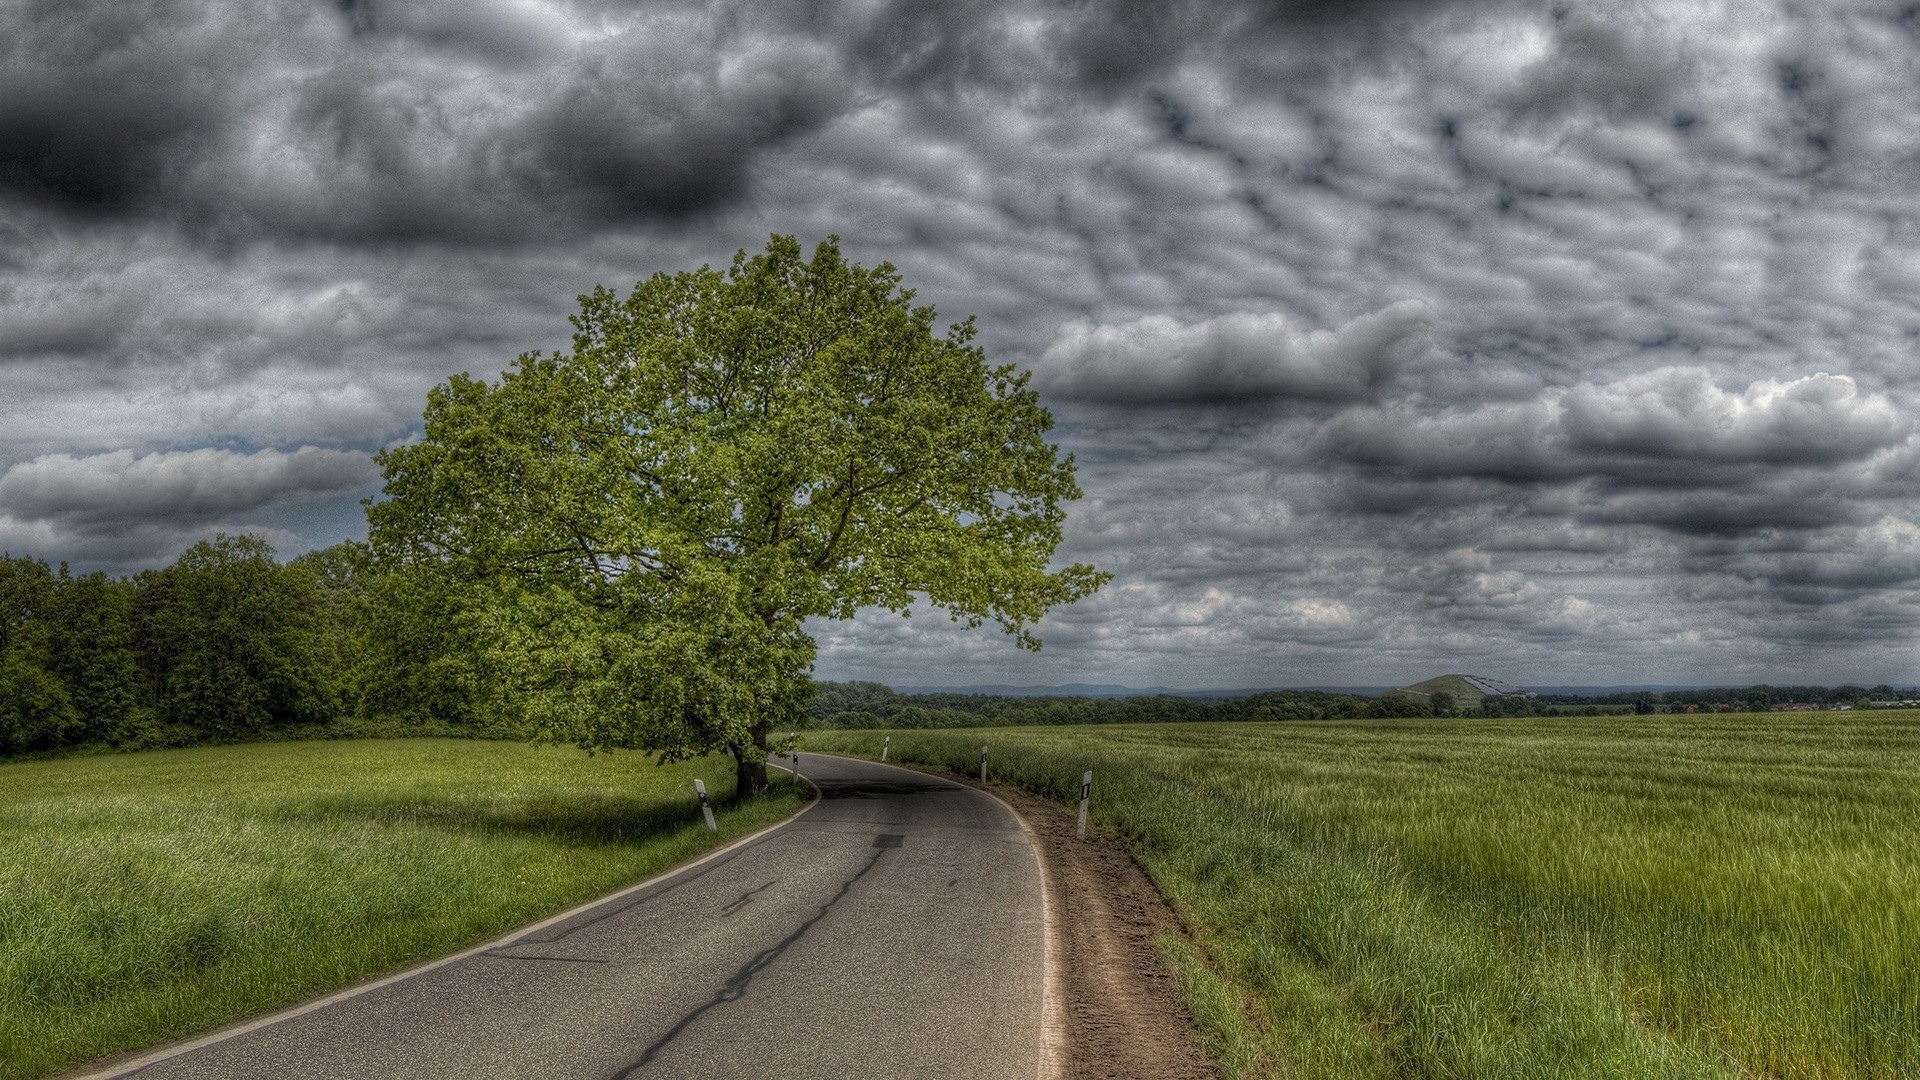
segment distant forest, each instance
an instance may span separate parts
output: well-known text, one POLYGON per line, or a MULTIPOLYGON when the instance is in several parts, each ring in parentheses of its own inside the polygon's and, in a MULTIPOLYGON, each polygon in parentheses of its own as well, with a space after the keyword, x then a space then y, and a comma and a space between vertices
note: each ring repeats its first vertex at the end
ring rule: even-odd
POLYGON ((1143 695, 1119 699, 1069 696, 1003 696, 953 693, 901 693, 873 682, 818 682, 808 711, 817 726, 836 728, 929 728, 996 725, 1361 719, 1366 718, 1655 714, 1693 711, 1765 711, 1779 704, 1806 704, 1826 709, 1915 696, 1888 686, 1862 687, 1757 686, 1741 689, 1624 692, 1590 697, 1558 695, 1490 698, 1476 706, 1396 692, 1372 696, 1305 690, 1266 691, 1230 699, 1193 699, 1169 695, 1143 695))
POLYGON ((469 657, 440 598, 401 575, 375 573, 364 546, 346 543, 281 563, 266 542, 250 536, 224 536, 194 545, 170 566, 125 577, 78 575, 31 558, 0 556, 0 755, 92 745, 137 749, 215 741, 385 733, 482 733, 485 713, 469 657))
MULTIPOLYGON (((256 739, 390 734, 509 735, 497 698, 511 691, 481 669, 485 650, 460 616, 456 599, 420 580, 376 567, 363 544, 345 543, 281 563, 266 542, 247 536, 222 537, 194 545, 171 566, 124 577, 79 574, 27 557, 0 556, 0 756, 92 746, 134 749, 256 739)), ((1375 697, 1302 690, 1270 691, 1222 701, 1151 695, 1112 699, 895 692, 882 684, 821 682, 799 723, 838 728, 923 728, 1031 724, 1308 720, 1445 715, 1611 714, 1768 708, 1788 701, 1826 707, 1902 698, 1912 693, 1888 687, 1785 687, 1628 693, 1594 697, 1494 698, 1475 708, 1395 692, 1375 697)))

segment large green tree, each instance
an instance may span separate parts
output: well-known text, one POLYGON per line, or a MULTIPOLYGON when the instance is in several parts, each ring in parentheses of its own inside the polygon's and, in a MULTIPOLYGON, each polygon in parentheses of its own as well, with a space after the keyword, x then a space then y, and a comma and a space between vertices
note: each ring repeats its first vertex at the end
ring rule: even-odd
POLYGON ((472 640, 487 642, 485 667, 538 735, 592 747, 636 747, 672 757, 724 750, 735 756, 742 793, 764 787, 769 732, 799 716, 815 651, 804 620, 849 618, 867 606, 903 613, 922 601, 968 627, 992 622, 1026 649, 1040 646, 1031 627, 1049 608, 1089 595, 1106 577, 1088 565, 1051 569, 1067 502, 1078 497, 1073 462, 1046 439, 1052 421, 1021 371, 987 363, 970 320, 941 331, 887 263, 868 269, 846 262, 832 239, 807 258, 793 237, 774 237, 762 255, 737 254, 730 269, 655 275, 623 299, 603 288, 581 298, 571 353, 525 354, 497 383, 459 376, 430 392, 422 441, 382 453, 386 497, 369 505, 372 544, 382 561, 435 575, 473 601, 462 609, 472 640))

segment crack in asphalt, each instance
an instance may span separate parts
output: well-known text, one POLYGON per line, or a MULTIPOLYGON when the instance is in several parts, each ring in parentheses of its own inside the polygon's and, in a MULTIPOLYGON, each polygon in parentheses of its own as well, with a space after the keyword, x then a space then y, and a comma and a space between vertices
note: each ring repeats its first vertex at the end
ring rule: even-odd
POLYGON ((771 880, 762 885, 746 892, 736 899, 725 906, 722 910, 723 917, 729 917, 750 901, 752 897, 776 884, 771 880))
POLYGON ((855 883, 871 872, 888 849, 876 848, 866 865, 844 882, 834 896, 821 906, 819 910, 779 942, 756 955, 731 976, 713 997, 687 1014, 648 1048, 635 1062, 614 1075, 614 1080, 625 1080, 634 1076, 705 1013, 720 1005, 740 999, 746 992, 754 977, 797 941, 847 895, 855 883))

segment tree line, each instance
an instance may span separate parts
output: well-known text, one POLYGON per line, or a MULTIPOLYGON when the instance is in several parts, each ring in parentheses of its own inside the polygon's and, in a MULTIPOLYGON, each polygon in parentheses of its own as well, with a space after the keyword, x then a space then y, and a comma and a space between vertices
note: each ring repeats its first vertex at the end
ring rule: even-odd
MULTIPOLYGON (((78 575, 31 557, 0 555, 0 754, 11 755, 91 745, 136 749, 261 738, 414 733, 516 735, 513 701, 525 690, 487 665, 485 605, 469 604, 444 576, 377 560, 367 544, 347 542, 280 562, 267 542, 244 534, 198 542, 170 566, 118 578, 99 572, 78 575)), ((1476 708, 1398 692, 1375 697, 1307 690, 1270 691, 1220 701, 1153 694, 1119 699, 897 692, 880 683, 821 681, 795 721, 833 728, 931 728, 1000 725, 1328 720, 1434 716, 1509 716, 1674 711, 1687 705, 1765 709, 1776 700, 1836 704, 1902 696, 1892 687, 1755 686, 1749 688, 1488 699, 1476 708)))
POLYGON ((1046 724, 1212 722, 1450 717, 1466 718, 1641 715, 1695 711, 1766 711, 1777 702, 1799 702, 1825 707, 1908 698, 1915 692, 1883 685, 1874 687, 1761 686, 1677 691, 1627 691, 1597 695, 1509 695, 1486 698, 1476 704, 1458 701, 1444 691, 1427 696, 1395 691, 1373 696, 1306 690, 1267 691, 1230 699, 1198 699, 1167 695, 1145 695, 1116 699, 1063 696, 1005 697, 981 694, 897 692, 880 683, 858 682, 819 682, 807 712, 814 725, 835 728, 928 728, 1046 724))
POLYGON ((1855 685, 1827 686, 1758 684, 1742 688, 1707 688, 1658 691, 1623 691, 1591 696, 1542 695, 1542 702, 1632 706, 1638 712, 1669 712, 1689 705, 1712 710, 1765 711, 1777 703, 1804 703, 1817 706, 1863 705, 1868 702, 1906 699, 1916 697, 1914 689, 1881 684, 1871 687, 1855 685))
POLYGON ((377 570, 364 545, 349 542, 280 562, 267 542, 244 534, 197 542, 166 568, 116 578, 103 572, 78 575, 31 557, 0 555, 0 755, 91 745, 144 748, 280 736, 375 733, 385 729, 472 731, 485 726, 478 674, 446 599, 399 572, 377 570))
POLYGON ((1525 715, 1535 707, 1525 698, 1489 699, 1482 710, 1458 709, 1444 694, 1430 698, 1395 692, 1374 697, 1309 690, 1278 690, 1225 699, 1195 699, 1169 695, 1145 695, 1114 699, 1061 696, 1006 697, 952 693, 899 693, 880 683, 857 682, 819 682, 807 712, 816 725, 840 728, 926 728, 1044 724, 1212 722, 1402 718, 1461 715, 1525 715))

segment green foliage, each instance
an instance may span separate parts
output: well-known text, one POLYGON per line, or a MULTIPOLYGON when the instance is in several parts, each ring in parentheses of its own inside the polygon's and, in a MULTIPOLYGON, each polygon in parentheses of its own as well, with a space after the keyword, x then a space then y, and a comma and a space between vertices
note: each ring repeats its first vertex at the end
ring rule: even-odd
POLYGON ((304 636, 313 672, 312 683, 319 699, 320 711, 327 718, 343 715, 355 708, 366 676, 363 637, 370 613, 369 580, 373 573, 370 554, 364 544, 345 542, 323 549, 306 553, 288 562, 282 573, 293 581, 294 590, 313 613, 309 633, 304 636))
POLYGON ((243 736, 288 723, 322 721, 331 717, 316 663, 323 643, 313 576, 279 566, 266 542, 251 536, 225 536, 195 544, 173 565, 155 576, 142 597, 145 638, 158 678, 162 721, 189 726, 217 737, 243 736))
POLYGON ((1403 718, 1432 716, 1432 709, 1427 699, 1397 691, 1366 700, 1360 715, 1369 718, 1403 718))
POLYGON ((0 755, 56 752, 90 744, 145 749, 244 739, 326 738, 431 734, 493 735, 476 674, 475 645, 462 619, 462 597, 445 583, 378 564, 365 544, 347 542, 282 563, 256 538, 221 537, 189 549, 173 566, 118 579, 97 572, 80 577, 29 558, 0 558, 0 755))
POLYGON ((654 275, 623 299, 603 288, 582 297, 571 354, 525 354, 496 384, 459 376, 430 393, 421 442, 382 453, 386 499, 368 506, 373 547, 381 559, 464 597, 457 621, 484 649, 477 674, 493 699, 517 710, 531 734, 593 748, 642 747, 670 758, 725 748, 759 778, 769 729, 794 722, 809 692, 814 643, 801 624, 809 618, 844 619, 872 606, 903 613, 921 601, 970 627, 992 622, 1026 648, 1039 647, 1030 627, 1050 608, 1090 594, 1106 577, 1088 566, 1048 569, 1074 485, 1072 461, 1045 439, 1052 421, 1022 372, 987 364, 968 321, 936 334, 932 308, 915 306, 892 266, 854 267, 829 240, 806 259, 793 237, 774 237, 762 255, 738 254, 729 269, 654 275))
POLYGON ((138 728, 140 695, 143 681, 135 640, 133 614, 136 591, 131 582, 113 579, 100 572, 74 578, 61 566, 47 620, 49 665, 69 692, 79 721, 63 742, 78 743, 121 740, 138 728))
POLYGON ((0 555, 0 653, 8 652, 17 637, 31 626, 44 623, 52 613, 55 578, 46 563, 29 558, 0 555))
POLYGON ((353 640, 359 651, 357 710, 363 717, 391 722, 428 722, 480 730, 486 726, 486 711, 477 662, 483 643, 471 639, 462 616, 467 607, 458 584, 417 565, 375 564, 377 571, 366 579, 360 605, 354 607, 362 621, 353 640))
MULTIPOLYGON (((1242 1077, 1907 1077, 1920 1059, 1920 840, 1920 714, 1869 713, 1575 719, 1362 721, 1335 724, 1110 726, 892 733, 891 757, 970 773, 989 742, 996 777, 1070 804, 1084 769, 1094 770, 1093 822, 1120 834, 1194 928, 1205 955, 1175 954, 1175 970, 1220 1053, 1242 1077)), ((829 732, 806 736, 810 749, 879 755, 879 733, 829 732)))
POLYGON ((61 680, 47 670, 46 649, 37 640, 22 640, 23 635, 16 635, 12 644, 0 658, 0 753, 15 753, 49 748, 76 741, 82 726, 81 716, 61 680))

